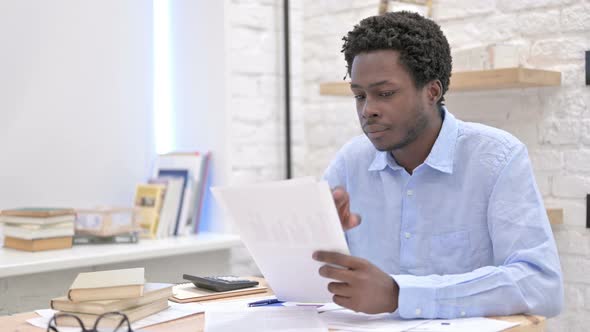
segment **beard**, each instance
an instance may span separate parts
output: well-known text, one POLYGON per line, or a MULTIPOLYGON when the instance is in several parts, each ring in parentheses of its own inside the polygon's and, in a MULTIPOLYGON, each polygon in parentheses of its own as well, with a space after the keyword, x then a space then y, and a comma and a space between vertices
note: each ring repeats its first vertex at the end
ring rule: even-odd
POLYGON ((429 121, 426 115, 421 112, 415 119, 412 127, 408 128, 402 140, 398 142, 393 144, 388 150, 393 151, 401 149, 406 147, 417 139, 424 131, 428 125, 429 121))
POLYGON ((423 112, 416 112, 416 116, 410 122, 406 128, 405 133, 402 139, 384 146, 373 143, 373 144, 378 151, 393 151, 405 148, 416 140, 425 130, 429 124, 429 120, 428 115, 423 112))

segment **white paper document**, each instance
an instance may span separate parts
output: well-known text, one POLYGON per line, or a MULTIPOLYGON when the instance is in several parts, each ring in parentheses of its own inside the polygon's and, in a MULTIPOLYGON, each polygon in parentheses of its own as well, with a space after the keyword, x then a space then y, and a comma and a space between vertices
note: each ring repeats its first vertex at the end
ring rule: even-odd
MULTIPOLYGON (((169 308, 160 312, 147 317, 132 323, 132 328, 135 330, 148 326, 176 319, 182 317, 203 312, 204 310, 204 306, 198 303, 193 303, 181 304, 168 301, 169 305, 169 308)), ((57 311, 50 309, 42 309, 35 312, 41 316, 27 320, 28 323, 34 326, 46 329, 50 320, 57 311)), ((75 327, 63 327, 59 326, 59 332, 80 332, 82 329, 75 327)), ((86 326, 86 328, 91 328, 91 326, 86 326)))
POLYGON ((207 310, 205 314, 205 332, 249 332, 253 331, 262 332, 328 332, 326 325, 319 319, 318 314, 315 308, 301 307, 259 307, 255 308, 218 310, 207 310))
POLYGON ((331 329, 350 331, 391 332, 413 331, 411 329, 426 323, 429 321, 427 320, 403 320, 398 318, 392 314, 383 314, 371 315, 355 312, 347 309, 345 310, 340 310, 326 311, 320 314, 321 320, 325 322, 327 326, 331 329))
POLYGON ((409 332, 470 332, 474 331, 481 332, 496 332, 504 330, 520 324, 481 317, 474 317, 472 318, 467 318, 447 320, 433 320, 409 330, 409 332))
POLYGON ((279 300, 295 302, 320 303, 332 302, 332 296, 326 288, 330 280, 320 276, 318 270, 323 264, 312 259, 312 252, 319 250, 332 251, 349 254, 348 248, 329 186, 326 182, 317 182, 310 180, 288 180, 264 184, 217 188, 212 189, 214 196, 234 223, 240 236, 266 280, 279 300))
POLYGON ((344 331, 393 332, 471 332, 475 331, 480 332, 499 332, 514 326, 519 324, 515 323, 480 317, 456 319, 444 320, 439 319, 431 320, 406 320, 400 319, 397 315, 389 314, 368 315, 361 313, 357 313, 347 309, 341 310, 337 310, 326 311, 320 314, 320 318, 324 321, 329 328, 344 331))

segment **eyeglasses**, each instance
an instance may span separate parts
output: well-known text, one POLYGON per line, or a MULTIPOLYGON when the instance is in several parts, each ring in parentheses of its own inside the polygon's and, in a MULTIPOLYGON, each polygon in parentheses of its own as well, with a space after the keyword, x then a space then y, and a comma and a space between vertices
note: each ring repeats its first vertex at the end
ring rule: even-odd
POLYGON ((116 332, 133 332, 129 319, 124 313, 118 312, 106 312, 97 317, 91 329, 86 328, 81 318, 74 314, 66 313, 57 313, 51 318, 46 331, 49 332, 59 332, 57 325, 58 321, 63 326, 63 324, 67 324, 67 326, 73 326, 77 323, 83 332, 99 332, 103 331, 116 332))

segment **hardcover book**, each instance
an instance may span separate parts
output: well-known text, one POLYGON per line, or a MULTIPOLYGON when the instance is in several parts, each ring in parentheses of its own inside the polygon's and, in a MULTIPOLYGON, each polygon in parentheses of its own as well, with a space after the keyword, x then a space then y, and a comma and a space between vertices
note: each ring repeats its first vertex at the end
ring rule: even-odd
POLYGON ((66 222, 64 223, 43 225, 39 224, 5 224, 3 228, 3 232, 5 236, 29 240, 58 237, 72 237, 74 234, 74 226, 73 222, 66 222))
MULTIPOLYGON (((165 179, 170 179, 170 182, 181 181, 180 196, 177 203, 175 205, 177 206, 174 217, 166 226, 170 226, 170 235, 179 235, 179 229, 183 226, 182 220, 186 220, 187 216, 182 213, 186 213, 187 210, 182 208, 191 202, 186 201, 189 199, 189 191, 188 187, 190 178, 189 170, 160 169, 158 173, 158 178, 165 179)), ((177 189, 176 189, 171 186, 167 190, 166 195, 171 194, 169 197, 176 194, 177 189)))
POLYGON ((80 273, 70 287, 68 294, 68 298, 74 302, 102 300, 108 300, 132 298, 142 296, 145 281, 144 278, 144 268, 133 268, 131 269, 110 270, 104 271, 80 273))
POLYGON ((58 216, 69 215, 75 215, 75 210, 68 208, 59 208, 37 207, 26 207, 24 208, 19 208, 15 209, 3 210, 1 213, 2 216, 10 216, 33 217, 37 217, 42 218, 58 216))
POLYGON ((154 177, 158 177, 161 170, 185 170, 190 175, 183 201, 181 215, 181 219, 176 234, 183 235, 193 233, 197 227, 201 211, 201 205, 205 191, 205 181, 204 179, 207 175, 207 170, 210 157, 210 153, 190 152, 174 152, 167 154, 159 155, 154 170, 154 177))
MULTIPOLYGON (((126 315, 131 323, 166 309, 169 307, 168 300, 164 298, 151 303, 121 311, 122 313, 126 315)), ((74 314, 79 317, 85 326, 93 326, 98 316, 98 315, 79 313, 74 314)), ((66 316, 67 317, 59 317, 56 321, 56 325, 61 326, 71 326, 78 327, 79 323, 74 318, 66 316)), ((117 327, 121 320, 121 318, 116 316, 114 317, 104 317, 101 321, 101 327, 117 327)))
POLYGON ((120 311, 154 302, 161 299, 166 299, 173 295, 172 289, 173 285, 164 283, 146 283, 144 287, 144 294, 141 296, 127 299, 111 300, 90 301, 82 302, 76 302, 69 300, 66 296, 52 299, 50 304, 52 309, 62 311, 81 313, 100 315, 106 312, 116 311, 120 311))
POLYGON ((0 215, 0 223, 23 224, 30 224, 47 225, 60 223, 67 222, 76 222, 76 216, 72 214, 67 215, 44 217, 17 216, 4 215, 0 215))
POLYGON ((6 236, 4 239, 4 247, 14 249, 33 252, 51 250, 71 248, 72 246, 72 237, 70 236, 49 238, 39 239, 34 239, 30 240, 6 236))
POLYGON ((157 237, 157 229, 158 229, 160 213, 165 193, 165 186, 160 184, 141 184, 136 187, 135 203, 135 207, 138 208, 139 221, 139 225, 142 231, 140 235, 143 237, 152 238, 152 239, 157 237))

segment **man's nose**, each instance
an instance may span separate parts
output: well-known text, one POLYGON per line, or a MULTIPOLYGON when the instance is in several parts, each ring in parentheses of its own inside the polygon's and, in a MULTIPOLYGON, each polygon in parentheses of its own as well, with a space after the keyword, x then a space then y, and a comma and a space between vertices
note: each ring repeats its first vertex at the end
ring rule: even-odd
POLYGON ((378 117, 380 114, 374 102, 370 100, 371 99, 367 97, 363 106, 361 112, 362 117, 365 118, 378 117))

